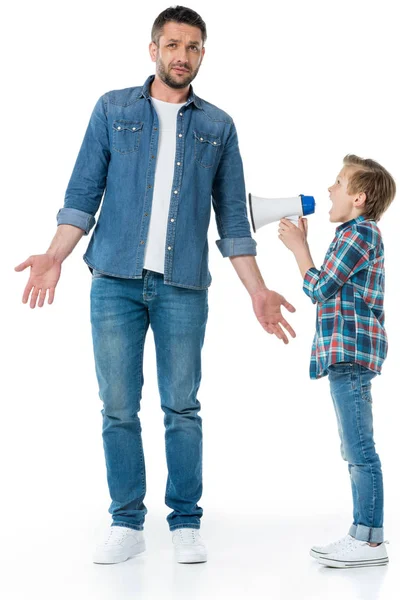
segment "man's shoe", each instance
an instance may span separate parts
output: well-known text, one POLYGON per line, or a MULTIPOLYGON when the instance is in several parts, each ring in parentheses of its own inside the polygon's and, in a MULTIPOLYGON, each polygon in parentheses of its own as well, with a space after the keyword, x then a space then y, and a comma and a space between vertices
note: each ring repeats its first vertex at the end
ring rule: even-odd
POLYGON ((340 547, 340 549, 323 557, 318 557, 318 562, 322 565, 335 568, 346 568, 367 567, 384 566, 389 562, 385 542, 379 545, 374 547, 365 542, 351 538, 347 543, 340 547))
POLYGON ((111 526, 108 531, 103 542, 96 547, 93 559, 93 563, 106 564, 113 564, 123 562, 136 555, 145 551, 145 543, 143 533, 144 532, 121 526, 111 526))
POLYGON ((207 561, 207 551, 198 529, 181 528, 172 531, 172 541, 174 546, 175 556, 178 563, 201 563, 207 561))
POLYGON ((319 559, 317 558, 323 557, 334 552, 338 551, 342 546, 346 544, 348 540, 353 539, 349 534, 344 537, 336 541, 325 546, 313 546, 310 551, 310 555, 314 558, 319 559))

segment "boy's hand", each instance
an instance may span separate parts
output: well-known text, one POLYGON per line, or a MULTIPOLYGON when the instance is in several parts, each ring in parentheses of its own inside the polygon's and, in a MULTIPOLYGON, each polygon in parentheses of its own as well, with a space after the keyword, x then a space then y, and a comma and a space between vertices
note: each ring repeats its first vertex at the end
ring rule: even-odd
POLYGON ((279 238, 289 250, 295 253, 298 250, 308 246, 307 242, 308 223, 306 218, 299 218, 297 226, 288 219, 283 218, 280 222, 279 227, 279 238))

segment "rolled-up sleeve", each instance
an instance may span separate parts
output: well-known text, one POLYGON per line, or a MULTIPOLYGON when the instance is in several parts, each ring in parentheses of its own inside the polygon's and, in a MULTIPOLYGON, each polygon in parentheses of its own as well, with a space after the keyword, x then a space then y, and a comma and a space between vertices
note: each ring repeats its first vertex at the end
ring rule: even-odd
POLYGON ((355 230, 349 229, 338 242, 338 244, 327 258, 321 269, 311 268, 305 273, 303 284, 303 290, 311 299, 314 303, 319 302, 323 302, 336 294, 349 278, 367 266, 369 262, 370 258, 371 245, 366 242, 360 233, 355 230))
POLYGON ((95 223, 95 215, 101 203, 106 184, 110 153, 106 105, 106 97, 102 96, 98 101, 92 113, 72 174, 67 188, 63 207, 57 212, 57 225, 68 224, 81 228, 87 235, 95 223))
POLYGON ((256 242, 251 236, 249 220, 247 214, 246 196, 242 161, 239 151, 237 133, 233 121, 229 132, 213 183, 212 198, 218 232, 221 238, 216 241, 217 246, 224 257, 243 255, 256 255, 256 242))

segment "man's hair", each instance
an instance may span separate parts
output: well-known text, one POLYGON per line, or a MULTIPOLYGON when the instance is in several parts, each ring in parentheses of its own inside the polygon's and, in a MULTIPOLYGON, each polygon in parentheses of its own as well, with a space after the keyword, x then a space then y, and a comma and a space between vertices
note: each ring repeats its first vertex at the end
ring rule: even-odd
POLYGON ((348 178, 348 183, 347 190, 348 194, 355 194, 363 192, 366 194, 365 209, 363 215, 368 219, 378 221, 394 199, 396 192, 396 185, 394 179, 387 170, 374 160, 361 158, 355 155, 346 155, 343 160, 345 167, 350 167, 352 170, 348 178))
POLYGON ((164 25, 169 22, 183 23, 201 29, 203 46, 207 37, 206 25, 200 15, 191 9, 183 6, 176 6, 168 8, 161 13, 159 15, 154 22, 151 33, 151 40, 158 46, 160 37, 162 34, 164 25))

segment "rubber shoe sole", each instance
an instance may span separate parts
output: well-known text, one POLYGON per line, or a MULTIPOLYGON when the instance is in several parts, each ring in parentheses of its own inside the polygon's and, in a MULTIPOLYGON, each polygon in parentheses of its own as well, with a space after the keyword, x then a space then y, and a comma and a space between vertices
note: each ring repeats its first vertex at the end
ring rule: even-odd
POLYGON ((330 567, 337 568, 353 568, 368 567, 385 566, 389 561, 388 557, 377 559, 368 560, 352 561, 347 561, 320 557, 318 560, 319 564, 330 567))
POLYGON ((116 564, 127 560, 139 554, 143 553, 146 549, 145 541, 141 541, 141 542, 133 544, 129 547, 121 550, 121 552, 104 552, 100 551, 96 552, 93 561, 96 564, 116 564))

